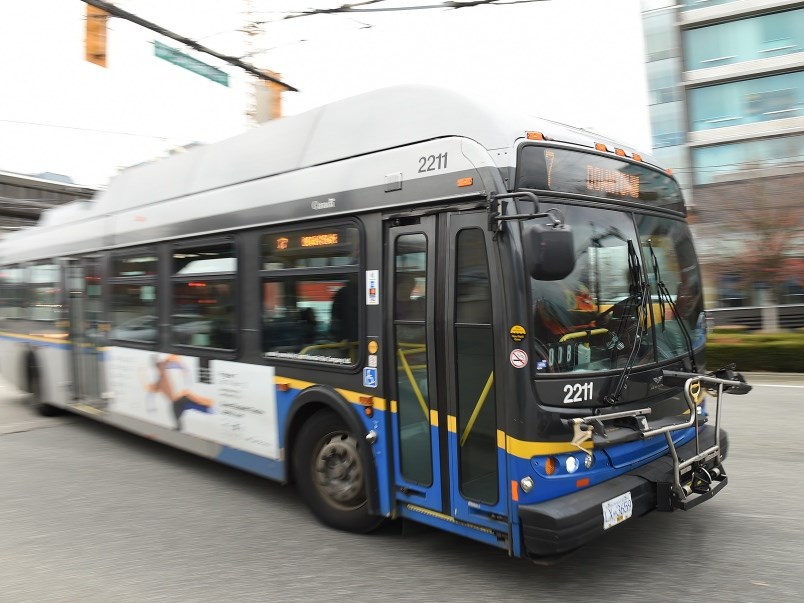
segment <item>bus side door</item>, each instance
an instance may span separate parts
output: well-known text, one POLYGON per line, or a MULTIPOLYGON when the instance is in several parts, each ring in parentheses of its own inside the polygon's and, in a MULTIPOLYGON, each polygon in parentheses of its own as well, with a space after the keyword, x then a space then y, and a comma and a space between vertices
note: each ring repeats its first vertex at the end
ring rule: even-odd
POLYGON ((69 310, 73 396, 73 400, 97 406, 100 402, 102 387, 100 365, 100 349, 104 344, 106 333, 102 331, 104 324, 101 320, 102 314, 102 297, 100 279, 100 261, 95 256, 68 260, 67 269, 67 286, 69 310))
POLYGON ((392 376, 391 406, 395 432, 394 459, 398 502, 413 510, 424 508, 446 518, 502 531, 507 529, 503 519, 509 514, 506 495, 504 443, 496 404, 493 311, 501 293, 495 271, 489 269, 491 241, 487 228, 487 213, 452 213, 406 218, 389 226, 387 234, 389 288, 392 355, 387 365, 396 369, 392 376))

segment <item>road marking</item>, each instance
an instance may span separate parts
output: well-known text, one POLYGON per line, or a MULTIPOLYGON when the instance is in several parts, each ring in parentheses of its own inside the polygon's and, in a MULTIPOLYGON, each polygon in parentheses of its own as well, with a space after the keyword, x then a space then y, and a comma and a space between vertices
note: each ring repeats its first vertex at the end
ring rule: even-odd
POLYGON ((763 384, 751 383, 748 385, 752 385, 752 387, 768 387, 785 388, 789 388, 804 389, 804 385, 793 385, 771 384, 763 384))
POLYGON ((52 419, 44 419, 40 420, 33 420, 8 424, 6 425, 0 425, 0 435, 8 435, 36 430, 46 428, 56 427, 64 424, 64 421, 55 421, 52 419))

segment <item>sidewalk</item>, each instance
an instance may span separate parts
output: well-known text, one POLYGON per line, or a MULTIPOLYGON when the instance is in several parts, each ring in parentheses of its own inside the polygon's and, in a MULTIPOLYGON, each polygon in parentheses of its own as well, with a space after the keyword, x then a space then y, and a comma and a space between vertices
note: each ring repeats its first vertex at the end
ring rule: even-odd
POLYGON ((754 385, 783 385, 804 386, 804 374, 800 373, 783 373, 761 372, 752 372, 748 373, 742 373, 748 383, 754 385))

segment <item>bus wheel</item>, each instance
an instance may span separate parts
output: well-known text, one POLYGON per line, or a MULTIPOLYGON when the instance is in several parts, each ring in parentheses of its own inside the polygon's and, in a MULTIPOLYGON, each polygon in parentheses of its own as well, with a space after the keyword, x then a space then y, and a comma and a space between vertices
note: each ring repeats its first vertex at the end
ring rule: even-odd
POLYGON ((43 402, 42 397, 41 381, 37 369, 31 369, 29 373, 28 382, 28 390, 30 394, 29 403, 32 408, 41 415, 51 417, 61 414, 61 410, 54 406, 43 402))
POLYGON ((369 514, 364 475, 365 469, 359 450, 360 444, 356 438, 344 425, 342 420, 333 411, 320 411, 313 415, 302 427, 298 434, 293 452, 293 468, 297 487, 305 501, 317 518, 325 524, 335 528, 355 532, 369 532, 382 523, 382 518, 369 514))

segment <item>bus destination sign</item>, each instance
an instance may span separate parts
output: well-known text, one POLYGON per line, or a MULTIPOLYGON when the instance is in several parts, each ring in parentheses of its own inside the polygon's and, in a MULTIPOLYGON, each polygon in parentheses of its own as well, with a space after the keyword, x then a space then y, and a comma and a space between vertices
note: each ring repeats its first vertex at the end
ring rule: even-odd
POLYGON ((637 163, 590 153, 538 145, 526 145, 521 149, 517 169, 517 188, 543 190, 595 196, 616 200, 645 203, 683 212, 684 205, 678 184, 669 175, 637 163))

